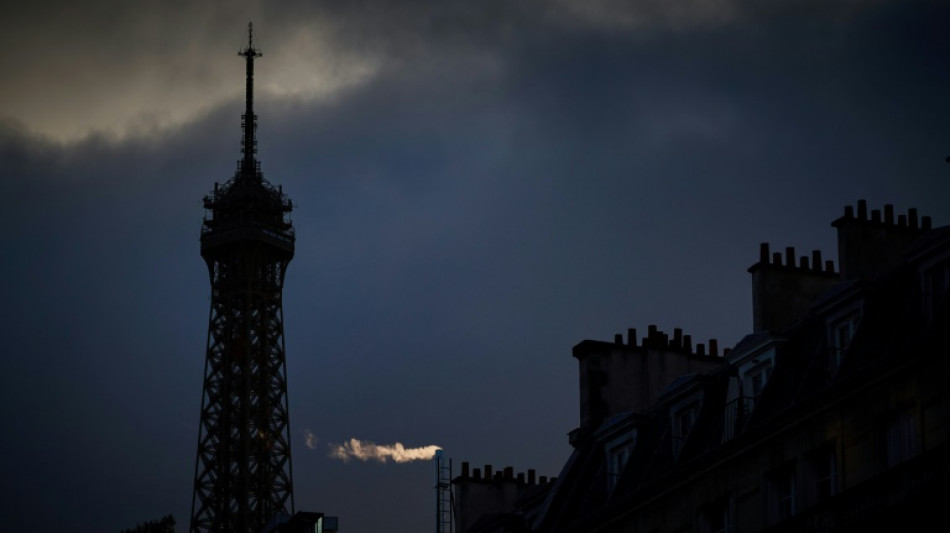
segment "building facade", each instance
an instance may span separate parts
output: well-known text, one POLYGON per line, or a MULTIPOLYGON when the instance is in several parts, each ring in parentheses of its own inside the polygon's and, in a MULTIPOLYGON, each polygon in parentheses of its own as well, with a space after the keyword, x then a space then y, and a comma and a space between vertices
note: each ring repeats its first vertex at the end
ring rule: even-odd
MULTIPOLYGON (((863 200, 832 223, 838 233, 839 270, 817 252, 799 258, 791 247, 775 254, 763 243, 758 262, 749 268, 753 284, 753 332, 720 355, 714 342, 693 347, 692 340, 677 329, 671 337, 652 327, 641 341, 633 330, 611 342, 584 341, 573 347, 580 374, 581 425, 569 435, 574 450, 557 479, 530 498, 512 498, 488 520, 468 520, 469 527, 458 531, 711 532, 886 530, 891 528, 926 529, 945 515, 937 500, 950 486, 950 400, 945 383, 950 375, 950 227, 934 228, 913 209, 896 217, 891 206, 869 212, 863 200)), ((460 513, 466 513, 467 500, 456 498, 460 513)), ((472 482, 457 477, 457 491, 472 482)))

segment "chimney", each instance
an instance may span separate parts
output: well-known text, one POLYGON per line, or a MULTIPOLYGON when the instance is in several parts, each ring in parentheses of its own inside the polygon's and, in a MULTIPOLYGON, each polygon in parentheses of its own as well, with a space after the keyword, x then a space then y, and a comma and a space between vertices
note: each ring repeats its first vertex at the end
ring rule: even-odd
MULTIPOLYGON (((576 448, 583 443, 612 415, 629 412, 644 413, 651 407, 667 385, 684 374, 709 370, 718 366, 718 361, 696 357, 692 352, 692 339, 679 328, 675 328, 670 336, 659 330, 655 324, 647 328, 647 336, 641 345, 632 347, 623 343, 586 340, 574 346, 572 355, 578 360, 579 380, 579 404, 580 426, 568 434, 570 444, 576 448)), ((631 328, 628 333, 635 337, 635 331, 631 328)))
MULTIPOLYGON (((822 259, 820 251, 812 251, 810 263, 807 255, 796 260, 794 247, 787 247, 783 258, 781 253, 775 252, 769 262, 769 243, 761 243, 758 262, 750 267, 748 271, 752 274, 753 292, 753 328, 755 332, 781 329, 789 325, 803 315, 815 300, 834 286, 839 280, 832 267, 821 270, 822 259)), ((717 355, 712 347, 710 343, 710 355, 717 355)))
POLYGON ((904 251, 926 231, 930 229, 929 216, 919 221, 917 208, 909 208, 907 214, 897 214, 895 222, 895 214, 893 205, 885 205, 882 219, 880 210, 872 210, 870 221, 866 216, 868 203, 864 200, 858 200, 858 217, 851 216, 851 207, 847 205, 843 216, 831 223, 837 229, 839 264, 841 280, 852 280, 859 279, 870 280, 900 264, 904 251))

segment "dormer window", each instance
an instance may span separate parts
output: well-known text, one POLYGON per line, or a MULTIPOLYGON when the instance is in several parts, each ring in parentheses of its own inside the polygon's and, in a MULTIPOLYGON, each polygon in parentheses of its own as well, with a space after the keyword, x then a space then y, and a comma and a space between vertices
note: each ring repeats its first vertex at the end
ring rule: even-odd
POLYGON ((702 390, 695 390, 682 398, 678 401, 671 405, 670 411, 671 419, 671 424, 672 450, 674 457, 678 457, 685 443, 699 416, 702 405, 703 395, 702 390))
POLYGON ((750 336, 743 340, 729 356, 728 361, 735 369, 735 374, 729 378, 726 399, 722 431, 723 442, 730 440, 742 431, 754 409, 759 397, 765 389, 771 377, 779 348, 787 342, 784 338, 765 333, 758 333, 750 336))
POLYGON ((636 428, 631 428, 609 441, 605 446, 606 450, 608 492, 612 492, 616 485, 626 465, 633 453, 636 443, 637 432, 636 428))
POLYGON ((773 362, 771 357, 763 360, 756 361, 742 373, 742 394, 746 403, 746 412, 751 412, 771 376, 773 362))
POLYGON ((830 375, 834 375, 840 366, 851 345, 860 320, 860 307, 853 307, 845 311, 837 314, 829 318, 828 323, 828 339, 829 361, 828 370, 830 375))
POLYGON ((760 395, 767 381, 771 375, 772 366, 769 360, 749 370, 745 375, 745 390, 749 396, 756 398, 760 395))

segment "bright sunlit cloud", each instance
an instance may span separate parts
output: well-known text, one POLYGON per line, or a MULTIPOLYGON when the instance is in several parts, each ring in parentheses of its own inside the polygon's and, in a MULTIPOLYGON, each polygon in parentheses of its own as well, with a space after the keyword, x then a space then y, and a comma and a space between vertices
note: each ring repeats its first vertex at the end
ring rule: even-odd
POLYGON ((353 437, 341 445, 331 445, 328 456, 346 462, 353 458, 366 462, 372 460, 382 463, 386 463, 390 460, 397 463, 402 463, 421 460, 429 460, 433 458, 440 447, 435 445, 431 445, 413 448, 406 448, 400 441, 390 445, 378 445, 369 441, 362 441, 353 437))
MULTIPOLYGON (((244 60, 236 54, 247 38, 247 21, 224 15, 225 9, 201 5, 184 9, 157 4, 151 9, 116 6, 107 16, 94 10, 50 15, 24 9, 9 16, 11 31, 0 37, 0 64, 4 69, 4 83, 0 85, 0 118, 20 122, 28 132, 61 142, 75 141, 94 133, 117 139, 150 134, 184 124, 227 102, 240 100, 244 92, 244 60), (89 31, 99 26, 106 32, 89 31)), ((317 12, 290 22, 255 23, 255 43, 265 53, 255 66, 258 99, 289 96, 310 100, 322 100, 370 79, 381 63, 369 53, 350 52, 333 46, 333 26, 321 20, 317 12)), ((259 9, 247 9, 249 17, 259 9)))

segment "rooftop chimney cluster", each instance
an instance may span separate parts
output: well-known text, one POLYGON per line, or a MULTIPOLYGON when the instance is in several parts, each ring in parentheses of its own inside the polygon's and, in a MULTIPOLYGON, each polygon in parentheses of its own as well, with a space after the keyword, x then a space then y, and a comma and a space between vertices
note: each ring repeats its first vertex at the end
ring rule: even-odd
MULTIPOLYGON (((709 339, 707 355, 707 344, 700 343, 696 344, 694 349, 691 335, 684 335, 682 328, 674 328, 672 337, 668 334, 658 329, 656 325, 649 325, 647 335, 642 340, 641 347, 648 349, 654 349, 670 351, 691 355, 719 357, 718 339, 709 339)), ((637 329, 628 327, 626 345, 637 348, 637 329)), ((614 341, 616 345, 624 345, 623 334, 615 334, 614 341)), ((725 348, 722 355, 728 354, 729 350, 725 348)))
POLYGON ((822 255, 820 250, 813 250, 810 256, 801 256, 796 260, 795 247, 786 247, 784 255, 780 252, 775 252, 770 254, 770 247, 769 243, 760 243, 760 250, 759 263, 750 268, 767 265, 775 267, 783 267, 791 269, 836 275, 834 268, 834 262, 831 260, 827 260, 822 263, 822 255))
POLYGON ((883 218, 881 210, 870 210, 870 219, 868 216, 867 201, 862 199, 857 202, 857 214, 852 206, 845 206, 844 211, 844 216, 836 222, 852 220, 876 225, 927 231, 931 229, 932 225, 931 217, 925 216, 921 218, 918 226, 918 213, 916 208, 910 208, 906 215, 902 214, 898 215, 895 223, 894 210, 893 205, 887 203, 884 207, 883 218))
POLYGON ((883 211, 877 209, 868 211, 867 201, 862 199, 857 202, 857 206, 845 206, 844 215, 833 222, 832 226, 837 229, 840 276, 842 280, 872 280, 882 273, 891 269, 901 262, 904 252, 924 233, 932 229, 932 221, 928 215, 918 219, 917 209, 911 208, 904 214, 895 215, 893 206, 889 204, 885 205, 883 211))
POLYGON ((488 464, 484 466, 484 471, 478 468, 470 469, 470 462, 463 462, 461 473, 455 482, 466 481, 503 482, 501 481, 515 482, 519 485, 531 486, 552 483, 558 478, 554 477, 550 478, 546 476, 537 477, 535 469, 529 469, 526 475, 523 471, 515 474, 513 467, 507 466, 501 470, 495 471, 492 465, 488 464))

